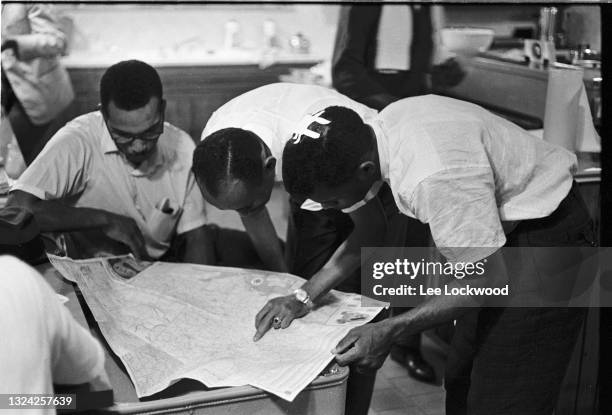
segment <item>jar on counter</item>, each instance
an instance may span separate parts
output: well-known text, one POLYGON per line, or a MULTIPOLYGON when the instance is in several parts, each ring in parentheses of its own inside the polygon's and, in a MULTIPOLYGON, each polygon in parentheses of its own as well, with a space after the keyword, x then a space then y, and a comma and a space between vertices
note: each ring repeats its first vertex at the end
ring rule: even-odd
POLYGON ((279 48, 280 44, 278 39, 276 22, 270 19, 266 19, 263 23, 264 47, 266 49, 270 49, 279 48))
POLYGON ((232 19, 225 23, 224 48, 227 49, 232 49, 240 47, 241 41, 240 37, 241 35, 241 29, 240 25, 238 21, 232 19))

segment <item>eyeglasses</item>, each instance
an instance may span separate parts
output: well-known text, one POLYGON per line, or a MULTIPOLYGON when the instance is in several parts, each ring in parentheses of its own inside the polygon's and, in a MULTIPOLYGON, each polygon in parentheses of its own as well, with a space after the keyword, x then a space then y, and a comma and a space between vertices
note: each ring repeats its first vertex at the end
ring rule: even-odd
POLYGON ((153 125, 143 132, 136 134, 123 131, 109 126, 107 118, 103 110, 101 111, 103 115, 105 123, 110 135, 116 143, 122 145, 129 144, 138 139, 147 142, 155 141, 159 139, 164 130, 165 112, 166 101, 162 100, 160 105, 161 109, 158 122, 153 125))

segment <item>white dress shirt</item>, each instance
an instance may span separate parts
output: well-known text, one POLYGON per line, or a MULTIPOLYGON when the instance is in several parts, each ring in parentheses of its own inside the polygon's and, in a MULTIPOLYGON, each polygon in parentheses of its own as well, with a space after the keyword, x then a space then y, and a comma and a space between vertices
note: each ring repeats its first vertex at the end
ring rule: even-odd
POLYGON ((344 106, 356 111, 363 119, 368 120, 376 116, 377 111, 355 101, 331 89, 319 86, 288 83, 275 83, 252 90, 233 99, 214 112, 203 131, 201 139, 221 129, 230 127, 239 128, 251 131, 260 137, 270 149, 277 161, 276 168, 276 180, 282 183, 282 154, 285 144, 291 137, 296 127, 305 115, 312 114, 329 106, 344 106))
POLYGON ((428 95, 403 99, 386 107, 372 125, 376 132, 383 179, 388 181, 400 212, 429 224, 435 244, 450 261, 476 261, 494 252, 506 242, 504 227, 516 221, 546 217, 554 211, 570 190, 577 161, 573 153, 535 137, 516 125, 476 105, 462 101, 433 95, 428 95), (478 250, 464 248, 488 248, 478 250))
MULTIPOLYGON (((22 190, 44 200, 62 199, 62 202, 74 207, 96 208, 133 218, 144 236, 148 253, 154 258, 162 256, 170 246, 170 240, 157 240, 150 220, 158 204, 167 197, 172 205, 182 207, 182 213, 177 218, 176 233, 181 234, 206 224, 205 203, 191 171, 194 143, 187 133, 166 122, 157 144, 157 150, 152 157, 135 170, 118 150, 108 131, 101 113, 97 111, 80 116, 66 125, 50 140, 41 153, 27 169, 13 186, 11 190, 22 190)), ((84 251, 102 249, 102 241, 92 241, 90 235, 79 239, 79 244, 84 251)))

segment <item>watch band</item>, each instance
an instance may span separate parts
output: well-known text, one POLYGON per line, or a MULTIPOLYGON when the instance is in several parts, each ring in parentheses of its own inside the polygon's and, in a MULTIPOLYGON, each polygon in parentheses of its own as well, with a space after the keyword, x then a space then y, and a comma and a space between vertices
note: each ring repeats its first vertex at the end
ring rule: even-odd
POLYGON ((315 306, 311 299, 310 296, 307 291, 301 288, 297 288, 293 293, 296 299, 307 306, 310 310, 311 309, 315 306))

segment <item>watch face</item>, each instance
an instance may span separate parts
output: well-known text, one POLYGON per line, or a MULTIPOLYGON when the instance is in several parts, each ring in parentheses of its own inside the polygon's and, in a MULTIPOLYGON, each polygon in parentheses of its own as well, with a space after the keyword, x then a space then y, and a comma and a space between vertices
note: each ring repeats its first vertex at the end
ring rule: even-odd
POLYGON ((301 302, 305 302, 307 300, 308 296, 308 295, 305 290, 301 289, 299 289, 295 291, 295 296, 297 300, 301 302))

